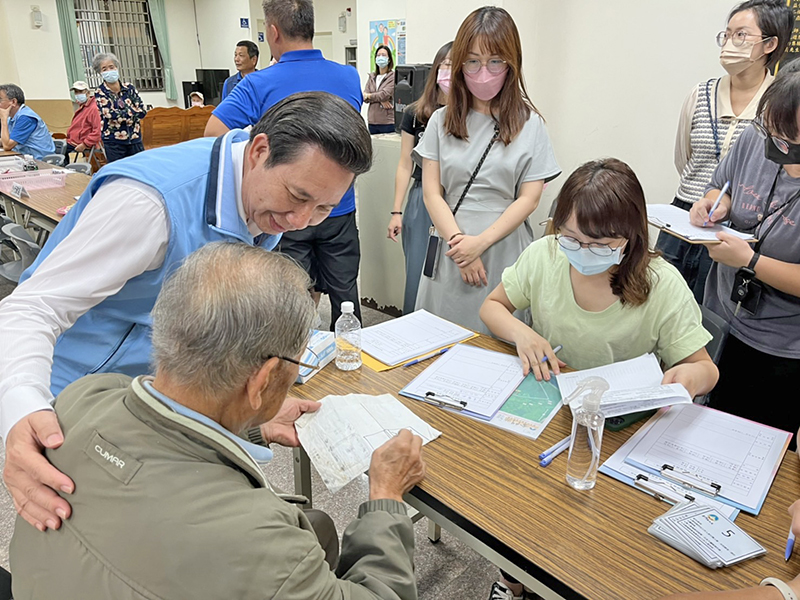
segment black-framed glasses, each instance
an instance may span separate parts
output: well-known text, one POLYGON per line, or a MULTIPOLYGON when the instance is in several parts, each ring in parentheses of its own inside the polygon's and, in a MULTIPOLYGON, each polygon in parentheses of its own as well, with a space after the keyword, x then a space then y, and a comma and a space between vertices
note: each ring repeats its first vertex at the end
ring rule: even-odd
POLYGON ((508 68, 507 61, 500 59, 491 59, 485 63, 483 63, 479 60, 475 59, 464 61, 463 65, 463 69, 466 73, 475 74, 479 72, 482 66, 486 66, 488 71, 493 74, 499 74, 504 72, 508 68))
POLYGON ((559 245, 566 250, 570 250, 575 251, 581 248, 586 248, 592 253, 598 256, 606 257, 611 255, 622 247, 622 244, 616 248, 612 248, 609 244, 591 243, 586 243, 582 242, 572 237, 559 234, 555 236, 559 245))
MULTIPOLYGON (((742 47, 749 37, 758 37, 758 34, 751 34, 743 30, 739 30, 730 35, 725 31, 720 31, 716 37, 716 41, 719 47, 723 47, 726 43, 729 38, 734 47, 742 47)), ((762 36, 760 42, 768 40, 776 36, 762 36)))
POLYGON ((759 120, 754 120, 752 123, 757 132, 762 138, 771 140, 773 144, 781 153, 788 154, 791 147, 789 143, 781 138, 772 135, 763 125, 759 120))
MULTIPOLYGON (((320 360, 316 353, 309 349, 306 349, 306 354, 310 354, 309 362, 305 362, 295 359, 287 357, 273 355, 269 355, 263 358, 266 360, 273 358, 277 358, 297 365, 303 368, 309 369, 309 372, 320 369, 320 360)), ((303 358, 306 358, 305 354, 303 358)))

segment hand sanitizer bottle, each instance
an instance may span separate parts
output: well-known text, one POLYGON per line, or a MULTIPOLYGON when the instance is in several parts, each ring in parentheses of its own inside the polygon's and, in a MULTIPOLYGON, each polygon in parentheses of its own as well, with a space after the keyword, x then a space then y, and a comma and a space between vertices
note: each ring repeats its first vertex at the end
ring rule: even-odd
POLYGON ((582 406, 574 411, 574 415, 572 427, 572 437, 569 450, 566 478, 569 485, 578 490, 589 490, 595 486, 600 460, 601 445, 605 419, 600 409, 600 404, 603 393, 608 389, 608 384, 603 380, 604 386, 587 385, 583 388, 584 392, 582 406))

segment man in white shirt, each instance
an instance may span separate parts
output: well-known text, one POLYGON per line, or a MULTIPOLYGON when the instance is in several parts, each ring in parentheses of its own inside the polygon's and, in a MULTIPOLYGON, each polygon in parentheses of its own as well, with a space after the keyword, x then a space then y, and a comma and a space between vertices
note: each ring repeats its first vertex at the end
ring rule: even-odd
POLYGON ((362 118, 348 103, 328 93, 314 92, 292 95, 269 110, 248 135, 238 129, 216 139, 205 138, 143 153, 103 168, 56 230, 15 291, 0 303, 0 346, 8 350, 0 357, 0 432, 6 443, 5 481, 19 514, 38 529, 57 528, 70 513, 70 505, 53 490, 73 493, 74 482, 51 466, 42 455, 43 448, 57 448, 64 439, 50 404, 55 394, 86 373, 119 372, 133 376, 150 371, 150 311, 163 282, 193 250, 211 241, 239 241, 272 249, 285 231, 299 230, 324 220, 359 174, 371 167, 371 143, 362 118))

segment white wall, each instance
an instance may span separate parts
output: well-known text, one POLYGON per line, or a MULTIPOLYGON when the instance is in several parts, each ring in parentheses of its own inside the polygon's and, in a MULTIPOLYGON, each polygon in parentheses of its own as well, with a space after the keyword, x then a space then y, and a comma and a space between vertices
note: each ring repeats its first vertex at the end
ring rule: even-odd
POLYGON ((26 97, 33 99, 65 99, 70 97, 66 71, 64 63, 55 0, 37 0, 43 16, 43 26, 35 29, 31 23, 29 3, 13 0, 0 0, 0 18, 4 22, 0 29, 6 42, 0 44, 9 46, 14 49, 10 56, 0 53, 0 62, 15 61, 15 67, 3 67, 2 72, 8 76, 14 76, 14 81, 24 90, 26 97))
POLYGON ((327 59, 341 63, 345 63, 345 46, 349 45, 350 39, 357 39, 357 15, 358 11, 355 0, 315 0, 315 31, 320 32, 332 32, 332 52, 330 56, 326 55, 327 59), (351 16, 347 18, 347 32, 339 32, 339 15, 347 9, 351 8, 351 16))
POLYGON ((11 5, 10 0, 0 1, 0 58, 0 81, 5 83, 18 81, 18 74, 15 51, 9 32, 7 12, 11 5))
POLYGON ((244 39, 253 39, 256 23, 252 20, 249 0, 227 0, 223 2, 216 0, 194 0, 197 12, 197 28, 201 44, 201 50, 202 68, 217 69, 228 68, 232 73, 235 68, 233 61, 236 43, 244 39), (242 17, 251 18, 250 29, 241 28, 239 22, 242 17))

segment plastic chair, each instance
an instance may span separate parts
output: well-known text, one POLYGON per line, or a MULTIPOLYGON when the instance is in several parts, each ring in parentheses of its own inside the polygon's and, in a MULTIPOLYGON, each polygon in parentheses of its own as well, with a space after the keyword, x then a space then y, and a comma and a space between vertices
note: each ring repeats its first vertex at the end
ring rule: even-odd
POLYGON ((92 165, 88 162, 83 162, 79 163, 71 163, 64 168, 85 174, 91 176, 92 174, 92 165))
MULTIPOLYGON (((731 327, 727 321, 709 309, 704 306, 700 306, 702 314, 702 321, 704 328, 712 334, 712 340, 707 343, 706 348, 713 362, 718 366, 731 327)), ((694 402, 698 404, 707 405, 709 401, 708 394, 694 398, 694 402)))
POLYGON ((59 167, 64 165, 65 160, 65 156, 62 154, 48 154, 43 157, 42 161, 59 167))
POLYGON ((18 282, 21 275, 34 261, 40 250, 40 248, 22 226, 15 223, 2 226, 2 232, 8 236, 7 242, 12 243, 21 259, 1 264, 0 267, 0 276, 14 282, 18 282))
POLYGON ((57 154, 66 155, 67 144, 66 140, 60 139, 55 139, 53 140, 55 147, 55 153, 57 154))

